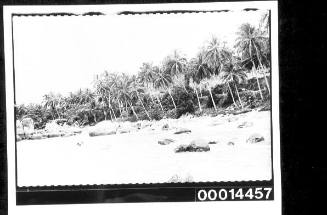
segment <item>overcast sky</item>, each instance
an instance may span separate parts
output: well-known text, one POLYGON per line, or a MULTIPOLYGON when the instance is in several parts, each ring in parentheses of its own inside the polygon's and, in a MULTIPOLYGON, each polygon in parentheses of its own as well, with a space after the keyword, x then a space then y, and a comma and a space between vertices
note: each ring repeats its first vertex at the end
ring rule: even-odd
POLYGON ((239 26, 247 22, 257 26, 263 11, 254 11, 252 12, 240 12, 188 14, 117 16, 112 15, 108 16, 48 17, 14 17, 14 36, 16 100, 17 104, 36 102, 40 102, 44 94, 51 92, 65 94, 80 88, 91 87, 91 83, 95 75, 106 70, 110 72, 124 72, 130 74, 136 74, 143 62, 152 62, 158 65, 164 57, 170 54, 176 49, 185 54, 188 59, 194 57, 202 45, 214 35, 226 42, 229 47, 233 46, 239 26))

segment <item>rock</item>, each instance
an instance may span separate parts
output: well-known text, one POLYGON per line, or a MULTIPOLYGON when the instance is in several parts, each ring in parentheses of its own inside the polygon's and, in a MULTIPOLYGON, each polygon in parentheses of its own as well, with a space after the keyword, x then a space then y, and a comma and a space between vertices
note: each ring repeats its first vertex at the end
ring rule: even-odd
POLYGON ((89 134, 90 137, 100 136, 111 135, 116 134, 116 131, 90 131, 89 134))
POLYGON ((209 141, 208 144, 217 144, 219 142, 217 141, 209 141))
POLYGON ((249 108, 246 109, 238 110, 232 113, 234 115, 236 115, 246 113, 251 111, 253 111, 249 108))
POLYGON ((22 122, 20 120, 16 120, 16 130, 17 134, 23 134, 24 132, 24 130, 22 122))
POLYGON ((253 123, 252 122, 248 122, 246 121, 244 122, 237 127, 240 128, 245 128, 253 126, 253 123))
POLYGON ((21 120, 21 122, 23 129, 24 133, 28 133, 29 134, 34 132, 34 122, 32 118, 25 118, 21 120))
POLYGON ((158 144, 163 145, 167 145, 175 141, 172 139, 162 139, 164 140, 160 140, 159 139, 158 144))
POLYGON ((235 144, 235 143, 230 141, 226 144, 229 146, 234 146, 235 144))
POLYGON ((16 135, 16 140, 17 142, 22 140, 22 138, 18 135, 16 135))
POLYGON ((90 126, 89 135, 91 137, 99 136, 112 135, 117 133, 117 132, 121 127, 122 126, 117 123, 116 123, 109 121, 104 121, 100 122, 91 128, 90 126))
POLYGON ((238 118, 236 117, 232 117, 228 119, 228 122, 233 122, 238 120, 238 118))
POLYGON ((43 138, 45 137, 41 134, 33 134, 29 136, 28 139, 33 140, 45 139, 43 138))
POLYGON ((188 145, 182 145, 178 146, 175 150, 176 153, 183 152, 201 152, 210 151, 210 149, 209 145, 207 141, 202 139, 198 139, 191 141, 192 142, 188 145))
POLYGON ((167 123, 162 126, 162 130, 168 130, 169 128, 169 124, 167 123))
POLYGON ((174 134, 179 134, 186 133, 190 133, 191 131, 191 130, 183 128, 181 128, 177 130, 174 134))
POLYGON ((245 141, 248 143, 255 143, 259 142, 264 141, 264 137, 260 134, 256 133, 254 134, 253 134, 245 141))

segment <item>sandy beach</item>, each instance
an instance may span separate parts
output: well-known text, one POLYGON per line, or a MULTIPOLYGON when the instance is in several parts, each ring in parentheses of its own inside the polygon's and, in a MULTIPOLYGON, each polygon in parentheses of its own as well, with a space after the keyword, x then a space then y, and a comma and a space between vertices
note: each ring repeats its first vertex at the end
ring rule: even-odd
POLYGON ((36 140, 25 140, 17 142, 17 164, 18 186, 100 184, 154 183, 179 182, 202 182, 256 180, 271 180, 271 159, 270 111, 252 111, 237 115, 221 115, 214 117, 205 116, 199 117, 182 117, 178 119, 169 119, 148 123, 152 125, 138 130, 134 130, 128 133, 119 133, 111 135, 91 137, 85 134, 93 127, 85 128, 82 134, 69 137, 61 137, 36 140), (189 144, 192 140, 200 138, 216 144, 209 144, 211 151, 201 152, 187 152, 178 153, 174 151, 180 144, 189 144), (249 143, 245 141, 254 133, 261 134, 265 140, 255 143, 249 143), (190 129, 190 133, 175 134, 176 130, 181 128, 190 129), (174 141, 167 145, 161 145, 157 142, 166 138, 174 141), (169 124, 169 129, 162 130, 164 124, 169 124), (239 128, 245 122, 250 126, 239 128))

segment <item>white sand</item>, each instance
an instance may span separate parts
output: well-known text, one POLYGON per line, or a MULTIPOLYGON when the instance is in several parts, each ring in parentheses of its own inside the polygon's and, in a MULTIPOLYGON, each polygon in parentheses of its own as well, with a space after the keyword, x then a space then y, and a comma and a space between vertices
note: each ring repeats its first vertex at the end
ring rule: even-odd
POLYGON ((173 120, 172 125, 193 130, 188 134, 173 134, 174 130, 163 131, 159 129, 153 130, 146 128, 136 132, 96 137, 78 136, 53 138, 38 140, 25 140, 17 143, 18 186, 54 185, 103 184, 148 183, 162 183, 167 182, 172 178, 178 178, 181 182, 186 180, 195 182, 214 181, 271 180, 271 152, 270 129, 270 112, 253 112, 234 116, 223 116, 173 120), (210 141, 215 140, 218 144, 210 144, 210 152, 195 152, 175 153, 174 149, 181 144, 187 144, 198 138, 204 138, 210 141), (259 133, 265 137, 265 141, 253 144, 246 143, 246 139, 253 133, 259 133), (163 138, 170 138, 176 141, 168 145, 159 145, 157 141, 163 138), (254 126, 246 128, 236 128, 244 121, 252 122, 254 126), (79 147, 76 143, 83 139, 84 144, 79 147), (230 141, 235 142, 234 146, 226 145, 230 141))

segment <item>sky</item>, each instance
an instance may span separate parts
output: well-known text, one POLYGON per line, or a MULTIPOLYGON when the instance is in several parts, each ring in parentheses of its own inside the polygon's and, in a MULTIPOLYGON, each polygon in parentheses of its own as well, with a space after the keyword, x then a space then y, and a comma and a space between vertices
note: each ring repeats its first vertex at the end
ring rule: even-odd
POLYGON ((28 17, 14 17, 14 37, 15 71, 16 104, 41 103, 42 96, 49 92, 65 94, 92 86, 95 75, 104 71, 113 72, 123 72, 129 74, 136 74, 143 62, 151 62, 157 65, 168 55, 172 54, 174 50, 178 50, 189 59, 195 57, 200 48, 214 35, 218 37, 221 41, 225 41, 227 46, 233 47, 239 26, 244 23, 248 23, 258 26, 260 18, 265 11, 256 11, 246 12, 183 14, 148 15, 121 16, 115 15, 100 16, 28 17))

